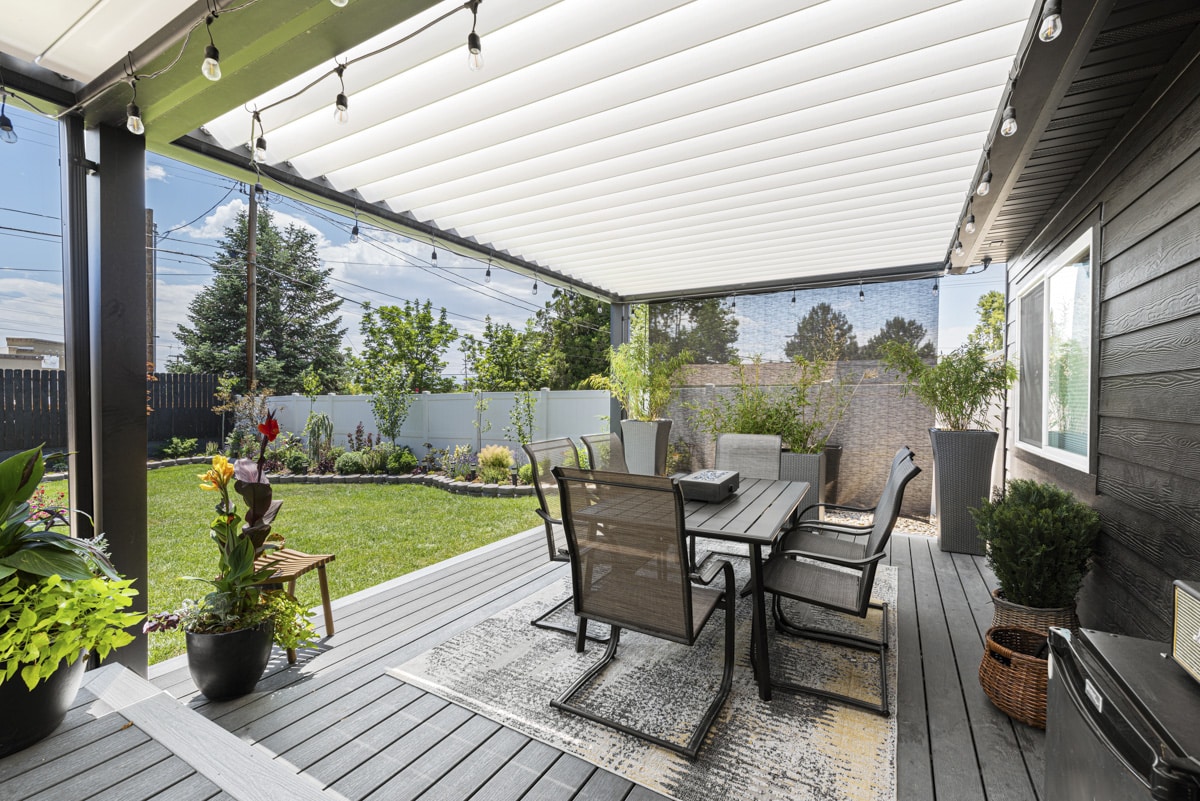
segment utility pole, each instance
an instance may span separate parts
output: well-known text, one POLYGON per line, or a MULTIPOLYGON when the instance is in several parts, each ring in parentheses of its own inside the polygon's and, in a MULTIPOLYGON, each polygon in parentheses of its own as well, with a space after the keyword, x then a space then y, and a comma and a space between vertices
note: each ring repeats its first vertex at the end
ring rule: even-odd
POLYGON ((256 242, 258 207, 258 194, 263 191, 261 183, 256 183, 250 189, 249 200, 247 250, 247 300, 246 323, 246 356, 247 392, 253 390, 255 383, 256 317, 256 242))

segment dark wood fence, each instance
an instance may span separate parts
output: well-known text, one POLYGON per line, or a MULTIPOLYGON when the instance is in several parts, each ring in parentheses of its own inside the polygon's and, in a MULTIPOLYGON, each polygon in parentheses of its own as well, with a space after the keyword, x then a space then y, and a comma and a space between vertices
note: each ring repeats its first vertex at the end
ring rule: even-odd
MULTIPOLYGON (((0 452, 23 450, 45 443, 49 449, 66 449, 66 375, 64 371, 46 370, 6 370, 0 371, 0 452)), ((217 440, 221 435, 221 417, 211 411, 217 386, 217 377, 209 375, 159 373, 153 382, 147 382, 149 408, 153 409, 148 418, 148 438, 152 443, 177 437, 217 440)))

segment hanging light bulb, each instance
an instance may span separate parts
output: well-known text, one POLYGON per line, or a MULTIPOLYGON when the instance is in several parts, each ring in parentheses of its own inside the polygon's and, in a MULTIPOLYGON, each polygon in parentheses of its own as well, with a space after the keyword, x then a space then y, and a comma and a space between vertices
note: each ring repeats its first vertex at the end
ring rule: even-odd
POLYGON ((344 76, 345 65, 339 65, 337 68, 337 73, 341 87, 341 91, 336 95, 334 120, 340 124, 345 124, 349 122, 348 105, 348 99, 345 93, 344 76))
POLYGON ((1039 25, 1039 39, 1043 42, 1051 42, 1061 34, 1063 27, 1060 10, 1060 0, 1046 0, 1039 25))
POLYGON ((735 295, 732 299, 731 308, 732 310, 736 310, 737 306, 736 296, 735 295))
POLYGON ((253 156, 254 161, 258 163, 265 163, 267 159, 267 147, 265 137, 260 135, 255 141, 253 156))
POLYGON ((127 118, 126 127, 132 133, 136 135, 142 135, 144 132, 144 125, 140 115, 140 110, 136 102, 136 77, 130 81, 132 93, 131 101, 127 106, 127 118))
POLYGON ((932 293, 933 297, 938 297, 939 293, 939 278, 935 276, 934 285, 933 283, 932 293))
POLYGON ((14 144, 18 141, 18 137, 15 131, 11 120, 4 112, 6 108, 6 95, 0 94, 0 141, 9 144, 14 144))
POLYGON ((982 267, 986 270, 989 267, 993 260, 990 256, 984 256, 981 262, 982 267))
POLYGON ((210 81, 219 81, 222 76, 219 60, 219 52, 215 45, 211 32, 211 26, 216 19, 217 14, 209 14, 206 18, 206 28, 211 43, 205 47, 205 57, 201 66, 201 74, 210 81))
POLYGON ((970 214, 967 218, 964 225, 965 232, 969 235, 976 233, 976 226, 974 214, 970 214))
POLYGON ((431 258, 432 266, 436 268, 438 261, 438 255, 436 245, 436 239, 431 238, 431 245, 432 249, 431 258))
POLYGON ((349 1, 350 0, 329 0, 335 7, 342 8, 346 7, 349 1))
POLYGON ((861 278, 860 281, 860 290, 858 294, 858 300, 861 302, 865 302, 865 292, 864 294, 861 278))
POLYGON ((964 253, 964 249, 963 245, 960 240, 956 240, 953 250, 955 256, 962 256, 964 253))
POLYGON ((470 4, 473 17, 473 22, 471 31, 468 36, 468 66, 473 71, 478 71, 483 69, 484 63, 481 44, 481 37, 476 33, 477 15, 479 2, 476 0, 470 4))
POLYGON ((791 303, 794 304, 796 303, 796 291, 794 288, 792 294, 791 299, 791 303))
POLYGON ((351 230, 351 234, 349 240, 350 244, 358 243, 359 241, 360 230, 357 221, 353 226, 351 230))
POLYGON ((490 284, 492 279, 491 272, 491 259, 489 259, 487 267, 485 274, 484 281, 486 284, 490 284))
POLYGON ((1005 137, 1011 137, 1017 132, 1018 128, 1014 107, 1011 105, 1007 105, 1004 111, 1002 121, 1000 128, 1000 134, 1005 137))
POLYGON ((990 192, 992 176, 992 172, 988 169, 981 178, 976 191, 978 195, 983 196, 987 195, 990 192))
POLYGON ((265 163, 267 158, 267 146, 265 138, 265 131, 262 125, 261 118, 257 110, 252 112, 252 123, 251 127, 250 138, 253 143, 251 148, 252 154, 252 162, 257 163, 265 163), (256 130, 258 135, 255 136, 256 130))
POLYGON ((538 282, 535 276, 533 283, 532 290, 532 294, 536 296, 538 293, 538 282))

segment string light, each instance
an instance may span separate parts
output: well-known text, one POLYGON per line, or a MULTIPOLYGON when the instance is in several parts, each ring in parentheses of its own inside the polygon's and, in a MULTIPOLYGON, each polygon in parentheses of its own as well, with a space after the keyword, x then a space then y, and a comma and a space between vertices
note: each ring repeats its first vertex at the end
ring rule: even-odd
POLYGON ((736 296, 732 297, 731 310, 736 310, 737 306, 736 296))
POLYGON ((538 293, 538 283, 535 275, 532 288, 532 294, 536 296, 538 293))
POLYGON ((491 273, 492 271, 492 261, 489 257, 487 268, 485 274, 484 280, 485 284, 490 284, 492 279, 491 273))
POLYGON ((338 65, 336 72, 340 82, 341 90, 337 95, 335 101, 335 111, 334 118, 337 123, 341 124, 345 124, 349 122, 348 106, 348 99, 345 93, 344 77, 345 65, 338 65))
POLYGON ((858 296, 858 300, 861 302, 865 302, 865 294, 863 288, 862 281, 860 278, 860 286, 858 296))
POLYGON ((478 71, 483 69, 484 63, 481 44, 481 37, 476 33, 477 16, 479 0, 473 0, 469 6, 473 16, 472 28, 468 36, 467 42, 468 46, 468 65, 471 71, 478 71))
POLYGON ((137 135, 144 135, 144 124, 140 114, 140 110, 136 102, 136 88, 137 82, 135 78, 129 82, 133 93, 131 101, 127 106, 127 119, 126 126, 130 133, 137 135))
POLYGON ((265 163, 267 158, 267 146, 265 138, 265 132, 262 125, 260 114, 257 110, 252 113, 251 140, 253 141, 252 154, 252 161, 255 163, 265 163), (256 128, 258 133, 258 137, 255 137, 256 128))
POLYGON ((1017 132, 1018 126, 1014 107, 1011 105, 1007 105, 1004 111, 1002 121, 1000 128, 1000 134, 1005 137, 1011 137, 1017 132))
POLYGON ((984 168, 984 172, 978 185, 975 193, 981 196, 985 196, 990 192, 992 176, 990 168, 990 149, 985 150, 984 168))
POLYGON ((933 297, 938 297, 939 293, 939 278, 935 276, 932 292, 933 297))
POLYGON ((1063 29, 1060 0, 1046 0, 1043 9, 1039 27, 1039 39, 1043 42, 1050 42, 1057 38, 1061 33, 1063 29))
POLYGON ((796 291, 797 290, 793 289, 790 303, 795 304, 796 302, 796 291))
POLYGON ((432 249, 431 258, 432 265, 430 266, 436 267, 438 262, 438 256, 436 244, 436 238, 431 237, 431 245, 432 249))
POLYGON ((205 22, 210 44, 205 47, 205 57, 201 66, 201 74, 210 81, 219 81, 222 76, 219 60, 219 52, 212 37, 211 26, 216 19, 218 15, 215 11, 207 15, 205 22))
POLYGON ((969 235, 976 233, 976 224, 974 216, 972 212, 965 220, 964 227, 965 232, 969 235))
POLYGON ((962 256, 964 252, 964 248, 961 240, 956 240, 953 250, 955 256, 962 256))
POLYGON ((339 8, 343 8, 347 6, 349 0, 330 0, 331 4, 339 8))
POLYGON ((13 124, 9 117, 5 114, 7 94, 0 91, 0 141, 9 144, 15 144, 18 140, 13 124))

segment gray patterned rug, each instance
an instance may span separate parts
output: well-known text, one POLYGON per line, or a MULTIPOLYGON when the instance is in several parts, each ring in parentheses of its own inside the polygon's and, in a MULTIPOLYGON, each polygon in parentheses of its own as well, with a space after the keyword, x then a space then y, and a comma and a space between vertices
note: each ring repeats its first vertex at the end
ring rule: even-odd
MULTIPOLYGON (((601 656, 604 646, 590 643, 585 654, 576 654, 572 637, 531 627, 528 622, 570 592, 566 578, 387 673, 679 801, 707 799, 792 799, 878 801, 895 798, 895 723, 896 653, 895 568, 881 566, 876 579, 874 599, 891 603, 889 675, 892 715, 887 718, 815 697, 776 692, 772 702, 760 702, 748 659, 751 605, 747 597, 736 605, 738 662, 731 692, 695 762, 644 741, 552 708, 549 703, 601 656)), ((591 691, 577 698, 587 707, 670 740, 684 741, 719 686, 723 649, 723 611, 715 612, 698 644, 691 648, 623 631, 618 655, 591 691)), ((874 655, 778 635, 771 629, 772 674, 866 698, 878 698, 878 670, 874 655)), ((882 613, 875 611, 864 621, 795 604, 788 613, 813 625, 876 636, 882 613)), ((733 558, 740 586, 748 574, 747 560, 733 558)))

